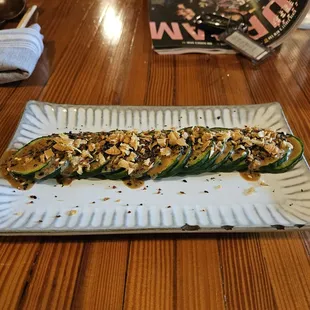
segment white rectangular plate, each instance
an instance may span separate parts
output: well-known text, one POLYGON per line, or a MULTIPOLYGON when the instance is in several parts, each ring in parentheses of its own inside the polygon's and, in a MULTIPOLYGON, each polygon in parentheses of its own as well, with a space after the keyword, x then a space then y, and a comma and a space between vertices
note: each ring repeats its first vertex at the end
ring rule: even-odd
MULTIPOLYGON (((129 189, 120 181, 115 181, 91 179, 76 181, 69 186, 61 187, 54 179, 37 184, 29 191, 19 191, 12 188, 4 179, 0 179, 0 234, 69 234, 133 233, 156 232, 177 232, 188 231, 203 232, 226 231, 254 231, 284 229, 304 229, 310 227, 310 175, 307 163, 303 160, 292 170, 283 174, 264 174, 261 179, 270 186, 263 186, 258 182, 247 182, 237 173, 204 174, 199 176, 175 177, 159 181, 145 181, 145 188, 129 189), (255 190, 250 196, 244 193, 253 186, 255 190), (30 199, 33 194, 38 199, 30 199)), ((8 148, 18 148, 33 139, 48 134, 72 131, 104 131, 118 128, 143 130, 155 128, 160 129, 174 127, 178 128, 196 125, 215 127, 242 127, 246 125, 291 132, 279 103, 241 106, 159 107, 95 106, 62 105, 31 101, 27 105, 17 130, 8 148)))

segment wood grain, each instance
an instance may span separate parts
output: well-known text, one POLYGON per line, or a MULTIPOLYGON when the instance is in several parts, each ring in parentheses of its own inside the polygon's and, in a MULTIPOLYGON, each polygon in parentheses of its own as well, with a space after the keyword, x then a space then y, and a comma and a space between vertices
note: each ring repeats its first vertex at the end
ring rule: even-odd
POLYGON ((309 309, 310 305, 310 278, 309 257, 307 257, 304 246, 297 233, 287 233, 276 236, 269 234, 262 234, 260 237, 260 241, 262 253, 265 259, 270 281, 273 289, 275 299, 279 309, 309 309))
MULTIPOLYGON (((295 233, 184 235, 137 236, 32 238, 0 237, 0 309, 258 309, 310 309, 310 238, 308 232, 295 233)), ((172 55, 160 56, 152 51, 147 16, 148 8, 147 1, 137 0, 28 0, 29 5, 36 4, 40 6, 39 22, 45 37, 45 50, 32 76, 27 80, 0 87, 0 154, 4 150, 17 125, 27 100, 38 99, 54 102, 79 104, 186 105, 248 104, 275 101, 281 102, 292 128, 305 142, 305 155, 310 160, 309 112, 310 78, 309 32, 298 31, 271 57, 258 67, 240 56, 232 55, 172 55)))
POLYGON ((273 290, 259 242, 259 237, 256 233, 251 235, 240 235, 236 238, 234 235, 228 235, 220 238, 219 243, 219 249, 221 257, 221 262, 223 266, 223 273, 224 291, 227 309, 277 309, 273 290))
POLYGON ((150 59, 152 54, 150 33, 145 31, 148 27, 148 14, 147 16, 148 5, 146 1, 143 1, 141 11, 133 40, 132 50, 130 62, 128 68, 129 68, 120 103, 126 105, 143 105, 145 101, 149 80, 149 69, 151 65, 150 59))
POLYGON ((38 258, 40 251, 40 247, 39 238, 30 238, 26 239, 20 238, 2 237, 0 240, 0 289, 1 293, 0 304, 0 309, 17 309, 20 301, 24 296, 24 290, 29 280, 28 277, 33 265, 38 258))
POLYGON ((222 267, 220 254, 218 246, 218 241, 214 235, 213 237, 199 238, 184 238, 176 241, 176 296, 176 300, 175 309, 225 309, 225 296, 223 291, 221 274, 222 272, 222 267))
POLYGON ((18 306, 25 309, 69 309, 71 304, 71 299, 67 296, 72 296, 76 283, 77 273, 79 268, 83 247, 83 243, 78 241, 70 240, 70 242, 64 242, 57 240, 59 238, 54 238, 45 241, 40 250, 37 260, 33 263, 31 273, 29 273, 28 283, 25 285, 22 298, 18 306))
MULTIPOLYGON (((123 296, 125 284, 128 256, 129 245, 128 241, 121 241, 112 239, 100 240, 90 237, 85 245, 77 281, 73 281, 75 288, 74 297, 72 301, 72 309, 122 309, 123 303, 123 296)), ((70 293, 66 296, 72 296, 70 293)))
POLYGON ((217 59, 208 55, 181 55, 176 58, 176 105, 211 105, 222 104, 227 101, 222 86, 222 78, 220 70, 218 70, 218 66, 217 59))
POLYGON ((151 64, 149 68, 148 77, 147 91, 144 103, 144 105, 173 105, 174 103, 175 74, 174 55, 163 55, 159 56, 158 54, 152 53, 150 59, 151 64))
POLYGON ((125 299, 124 309, 173 309, 175 283, 174 282, 175 248, 175 242, 172 240, 166 240, 147 238, 144 240, 132 240, 129 255, 129 261, 127 273, 125 299))

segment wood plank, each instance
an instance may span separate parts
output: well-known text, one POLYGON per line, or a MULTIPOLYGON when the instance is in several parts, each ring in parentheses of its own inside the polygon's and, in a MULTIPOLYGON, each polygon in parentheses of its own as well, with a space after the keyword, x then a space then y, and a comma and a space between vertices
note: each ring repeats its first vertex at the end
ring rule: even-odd
POLYGON ((197 238, 189 237, 187 238, 176 239, 176 286, 175 290, 176 298, 176 302, 175 309, 224 309, 225 305, 222 287, 221 268, 218 246, 218 241, 216 237, 201 237, 197 238))
POLYGON ((222 81, 222 87, 225 93, 226 101, 221 104, 237 105, 242 104, 253 104, 254 100, 247 80, 242 68, 240 61, 240 56, 232 55, 216 55, 217 62, 220 74, 222 81))
POLYGON ((176 67, 176 83, 175 87, 176 97, 176 104, 184 106, 189 105, 215 105, 226 104, 227 100, 226 94, 223 90, 223 84, 221 72, 218 69, 218 64, 216 56, 204 55, 196 55, 190 54, 188 55, 179 55, 175 57, 176 67))
POLYGON ((308 36, 304 31, 299 30, 292 35, 291 40, 286 41, 283 45, 280 50, 280 55, 282 56, 282 60, 290 69, 296 81, 308 99, 310 96, 310 78, 308 73, 310 68, 309 60, 310 60, 309 54, 310 46, 308 36))
POLYGON ((109 50, 107 60, 103 65, 101 69, 101 75, 99 80, 102 83, 96 83, 93 91, 92 98, 95 98, 95 101, 101 104, 119 104, 120 102, 124 85, 129 68, 129 64, 131 57, 133 41, 141 11, 142 0, 129 0, 125 1, 121 1, 122 5, 120 9, 119 20, 122 24, 122 31, 114 39, 109 50))
POLYGON ((44 239, 45 243, 43 245, 38 258, 29 277, 26 285, 24 288, 23 295, 18 308, 31 309, 69 309, 71 305, 71 302, 75 286, 83 248, 83 242, 72 239, 64 239, 70 242, 63 242, 57 238, 50 239, 44 239))
POLYGON ((148 5, 146 1, 143 1, 142 6, 142 10, 138 19, 138 23, 135 32, 130 62, 128 64, 129 70, 126 76, 126 82, 123 89, 120 104, 129 105, 143 105, 145 98, 147 90, 148 80, 149 80, 148 75, 150 69, 151 61, 152 45, 149 31, 145 31, 145 29, 148 29, 148 5))
POLYGON ((99 28, 100 24, 103 22, 103 18, 110 3, 109 1, 104 2, 104 4, 98 0, 93 0, 93 4, 90 8, 85 20, 82 20, 80 30, 77 35, 73 39, 67 48, 62 58, 50 77, 48 82, 38 99, 52 102, 63 103, 70 93, 77 74, 78 74, 80 69, 99 28))
POLYGON ((72 301, 72 309, 122 309, 123 299, 127 265, 127 257, 129 246, 127 240, 118 240, 114 237, 101 239, 101 238, 90 237, 85 240, 89 241, 85 245, 78 278, 76 282, 74 297, 72 301))
POLYGON ((297 232, 294 233, 268 234, 261 234, 260 239, 261 250, 265 261, 269 280, 272 286, 276 303, 279 309, 310 309, 310 270, 309 259, 306 254, 305 249, 297 232))
POLYGON ((176 56, 170 55, 159 55, 152 51, 150 60, 151 64, 149 71, 147 88, 147 92, 144 104, 147 105, 173 105, 175 98, 174 91, 175 93, 175 70, 174 57, 176 56))
POLYGON ((219 248, 221 258, 223 277, 223 287, 226 304, 226 309, 277 309, 271 280, 269 278, 268 270, 262 252, 258 234, 242 234, 236 235, 230 234, 220 235, 219 248))
MULTIPOLYGON (((89 52, 86 54, 85 59, 81 58, 81 67, 77 71, 70 91, 65 95, 63 100, 72 103, 97 104, 114 104, 119 103, 123 87, 129 66, 125 65, 129 62, 131 55, 132 42, 136 31, 137 23, 139 19, 141 0, 132 0, 121 3, 113 8, 109 7, 105 11, 102 23, 92 43, 89 48, 89 52), (116 27, 117 31, 114 34, 112 27, 116 27)), ((62 75, 56 79, 71 79, 62 75)), ((74 62, 77 66, 80 64, 74 62)))
POLYGON ((129 262, 127 274, 127 279, 124 308, 127 309, 173 309, 174 291, 174 271, 175 259, 174 240, 164 240, 159 238, 155 240, 148 236, 143 240, 133 240, 131 243, 129 258, 129 262))
POLYGON ((1 237, 0 240, 0 289, 1 293, 0 304, 0 309, 17 309, 18 307, 19 301, 22 297, 25 284, 28 280, 28 272, 31 268, 40 252, 40 238, 23 238, 1 237))
POLYGON ((176 58, 176 104, 181 105, 215 105, 238 104, 249 104, 254 103, 250 88, 242 68, 239 58, 235 55, 218 55, 214 56, 204 55, 178 55, 176 58))

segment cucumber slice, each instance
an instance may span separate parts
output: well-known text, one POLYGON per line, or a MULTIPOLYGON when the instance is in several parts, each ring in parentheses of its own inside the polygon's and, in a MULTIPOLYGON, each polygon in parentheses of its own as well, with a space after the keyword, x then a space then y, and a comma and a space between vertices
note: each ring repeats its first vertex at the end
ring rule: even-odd
POLYGON ((108 179, 116 180, 121 179, 128 177, 128 173, 127 173, 126 169, 118 167, 118 158, 115 158, 111 160, 106 164, 104 166, 101 170, 100 174, 97 174, 97 177, 108 179))
POLYGON ((269 172, 281 165, 287 161, 290 155, 292 150, 288 148, 287 148, 281 158, 266 158, 262 163, 262 164, 259 168, 259 172, 269 172))
POLYGON ((291 151, 288 149, 283 155, 281 158, 266 158, 266 159, 262 161, 262 166, 259 167, 258 171, 261 172, 269 172, 276 168, 276 167, 281 165, 285 162, 286 162, 289 156, 291 151))
POLYGON ((64 167, 60 166, 58 162, 51 162, 48 166, 42 169, 34 174, 34 180, 37 181, 42 181, 51 178, 56 178, 60 173, 63 168, 64 167))
POLYGON ((179 174, 181 175, 198 174, 205 172, 205 170, 204 168, 206 164, 210 159, 213 153, 214 147, 214 143, 212 142, 210 146, 202 153, 200 155, 202 156, 197 156, 199 157, 195 159, 195 156, 193 159, 193 152, 189 160, 192 158, 193 161, 197 161, 198 162, 188 167, 187 164, 186 164, 179 174))
POLYGON ((151 158, 153 159, 149 162, 151 163, 150 166, 146 166, 142 163, 144 163, 144 160, 139 163, 139 167, 140 166, 131 176, 131 178, 135 179, 139 179, 144 178, 148 176, 147 174, 149 170, 153 168, 158 166, 161 162, 160 158, 159 156, 155 156, 155 158, 151 158), (153 166, 152 164, 153 162, 153 166))
POLYGON ((120 180, 125 178, 128 177, 128 174, 126 169, 122 168, 120 168, 120 169, 112 173, 108 174, 105 175, 106 180, 107 179, 116 180, 120 180))
POLYGON ((283 173, 293 168, 302 158, 304 148, 303 143, 300 139, 294 136, 290 135, 287 139, 287 141, 293 145, 293 148, 287 157, 286 161, 285 161, 281 164, 269 170, 268 172, 273 173, 283 173))
POLYGON ((95 177, 100 174, 101 174, 104 167, 104 166, 108 164, 108 161, 102 164, 98 161, 91 162, 89 170, 85 170, 82 175, 78 175, 78 178, 82 179, 87 178, 95 177))
POLYGON ((209 130, 203 127, 195 126, 196 127, 192 127, 183 129, 185 131, 190 135, 194 137, 195 139, 195 143, 193 140, 192 151, 190 156, 188 159, 186 164, 182 170, 181 168, 180 174, 195 174, 204 164, 209 158, 214 144, 212 140, 210 144, 208 147, 206 147, 199 143, 199 139, 202 139, 203 135, 208 132, 209 132, 209 130))
POLYGON ((214 150, 214 144, 213 144, 210 151, 210 155, 208 159, 205 161, 201 167, 197 167, 199 168, 194 172, 197 174, 204 173, 208 171, 209 167, 211 167, 217 159, 223 152, 225 148, 225 144, 223 144, 221 148, 216 150, 214 150))
POLYGON ((194 150, 193 151, 188 161, 183 170, 185 172, 184 173, 188 174, 195 173, 195 171, 203 166, 206 161, 208 161, 209 158, 211 153, 212 146, 208 146, 203 152, 201 148, 197 150, 198 149, 194 150))
POLYGON ((54 141, 49 137, 43 137, 33 140, 20 149, 14 154, 13 158, 10 163, 9 172, 13 174, 22 176, 31 177, 37 172, 49 165, 50 160, 54 157, 52 157, 44 162, 40 161, 40 156, 44 155, 44 151, 45 151, 52 147, 54 141))
POLYGON ((221 171, 221 167, 227 162, 232 155, 234 151, 234 147, 233 146, 229 141, 225 146, 223 150, 220 155, 218 155, 213 164, 208 167, 207 170, 208 172, 217 171, 221 171))
POLYGON ((192 153, 192 147, 189 145, 184 151, 183 155, 180 158, 178 162, 175 167, 172 168, 170 172, 168 172, 169 176, 174 176, 178 174, 183 171, 184 171, 184 167, 187 163, 192 153))
POLYGON ((171 169, 177 165, 179 160, 182 155, 182 148, 177 147, 173 151, 172 149, 172 154, 169 156, 160 156, 160 161, 159 165, 150 169, 147 173, 147 175, 153 179, 162 178, 168 176, 169 171, 171 171, 171 169))
POLYGON ((231 172, 235 171, 239 169, 247 169, 247 160, 248 151, 246 150, 240 150, 238 151, 233 153, 229 158, 226 163, 223 164, 221 168, 220 168, 222 172, 231 172))

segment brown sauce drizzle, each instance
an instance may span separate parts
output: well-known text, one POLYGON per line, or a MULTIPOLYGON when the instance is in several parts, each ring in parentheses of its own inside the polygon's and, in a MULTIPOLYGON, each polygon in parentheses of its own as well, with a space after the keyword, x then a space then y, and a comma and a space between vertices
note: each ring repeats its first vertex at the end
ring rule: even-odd
POLYGON ((139 179, 126 179, 128 180, 123 180, 123 183, 128 187, 132 189, 136 189, 141 187, 144 186, 144 181, 139 179))
POLYGON ((245 171, 247 172, 240 172, 240 176, 244 179, 248 181, 250 181, 254 182, 259 180, 260 178, 260 173, 245 171))
POLYGON ((65 177, 57 177, 56 179, 57 183, 62 185, 64 186, 68 186, 72 183, 74 179, 73 178, 65 177))
POLYGON ((27 190, 31 188, 33 186, 34 182, 25 178, 19 177, 14 177, 8 173, 7 169, 7 165, 8 159, 9 161, 12 156, 12 155, 16 153, 16 150, 7 150, 2 156, 0 160, 0 173, 3 178, 9 182, 12 187, 17 189, 20 190, 27 190))

